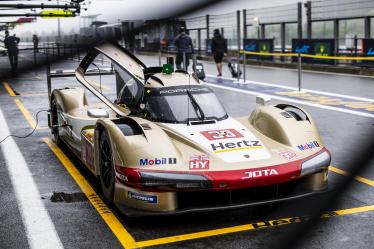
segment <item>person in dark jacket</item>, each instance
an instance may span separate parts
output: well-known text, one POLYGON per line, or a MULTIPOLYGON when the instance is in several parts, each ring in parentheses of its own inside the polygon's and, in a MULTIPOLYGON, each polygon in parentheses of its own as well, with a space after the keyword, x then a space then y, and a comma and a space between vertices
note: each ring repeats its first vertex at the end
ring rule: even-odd
POLYGON ((12 72, 14 75, 17 71, 18 63, 18 44, 20 41, 20 39, 14 35, 12 36, 9 35, 9 31, 6 31, 5 34, 4 44, 8 51, 8 54, 12 72))
POLYGON ((39 52, 38 51, 38 46, 39 40, 37 35, 35 34, 34 33, 32 40, 33 40, 34 52, 35 53, 39 52))
POLYGON ((175 38, 174 42, 176 47, 177 47, 176 66, 178 70, 182 69, 181 65, 183 61, 183 54, 185 54, 186 58, 186 65, 183 65, 183 69, 187 71, 188 70, 189 62, 191 56, 194 52, 193 43, 192 45, 192 40, 186 32, 184 27, 179 28, 179 35, 175 38))
POLYGON ((214 36, 212 40, 211 47, 212 53, 214 57, 214 60, 216 64, 218 72, 218 75, 216 76, 222 76, 222 62, 224 57, 227 53, 228 52, 226 39, 221 35, 218 29, 215 29, 214 32, 214 36))

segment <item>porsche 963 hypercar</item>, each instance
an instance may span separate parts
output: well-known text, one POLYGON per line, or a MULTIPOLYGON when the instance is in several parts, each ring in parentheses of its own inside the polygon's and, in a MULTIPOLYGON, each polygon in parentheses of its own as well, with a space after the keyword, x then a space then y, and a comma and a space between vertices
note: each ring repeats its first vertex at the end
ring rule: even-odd
POLYGON ((48 79, 51 111, 50 118, 50 127, 56 143, 64 142, 81 160, 86 167, 99 179, 103 195, 108 201, 112 202, 124 213, 130 216, 147 215, 173 214, 245 207, 294 199, 326 191, 328 179, 327 174, 331 158, 321 139, 315 123, 310 115, 300 107, 286 104, 270 105, 258 104, 248 117, 233 118, 228 115, 212 89, 194 75, 184 71, 175 71, 167 64, 162 67, 148 67, 132 54, 116 44, 103 44, 95 47, 86 55, 73 75, 83 87, 50 90, 52 73, 48 79), (111 73, 115 75, 117 97, 112 101, 94 86, 99 84, 88 77, 95 72, 88 70, 98 56, 105 56, 109 61, 111 69, 98 71, 101 75, 111 73), (99 104, 88 103, 87 90, 100 100, 99 104))

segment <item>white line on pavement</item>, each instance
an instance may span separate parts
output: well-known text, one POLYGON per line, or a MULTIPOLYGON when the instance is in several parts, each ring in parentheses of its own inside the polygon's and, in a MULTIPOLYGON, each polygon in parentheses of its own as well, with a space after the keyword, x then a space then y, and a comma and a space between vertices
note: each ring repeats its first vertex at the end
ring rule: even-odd
MULTIPOLYGON (((18 206, 22 216, 22 220, 25 228, 29 245, 31 249, 62 249, 63 247, 55 228, 48 213, 41 200, 41 196, 33 179, 30 171, 23 156, 13 138, 11 136, 0 145, 8 170, 17 200, 18 206)), ((9 129, 5 120, 3 113, 0 108, 0 139, 2 139, 9 134, 9 129)))
MULTIPOLYGON (((367 78, 374 78, 374 76, 368 75, 362 75, 346 73, 342 73, 330 72, 320 71, 303 69, 302 71, 303 73, 318 74, 335 75, 345 77, 367 78)), ((255 68, 268 70, 287 71, 292 71, 297 73, 298 69, 294 68, 287 68, 274 66, 270 66, 258 65, 249 64, 245 66, 248 70, 250 68, 255 68)), ((204 61, 204 63, 215 65, 215 62, 213 61, 204 61)), ((227 63, 223 63, 226 65, 227 65, 227 63)))
MULTIPOLYGON (((346 98, 354 100, 369 102, 374 102, 374 99, 372 99, 360 97, 348 95, 339 94, 321 91, 314 90, 308 89, 303 89, 305 88, 301 89, 306 92, 314 93, 323 95, 328 96, 338 97, 342 98, 346 98)), ((250 80, 249 82, 248 80, 244 83, 247 84, 255 84, 259 85, 268 86, 286 89, 289 90, 298 91, 298 88, 295 87, 285 86, 277 84, 269 83, 254 81, 250 80)), ((229 80, 233 80, 232 78, 224 77, 220 77, 223 79, 229 80)), ((209 77, 215 77, 216 79, 216 76, 212 75, 206 75, 209 77)))
POLYGON ((299 104, 306 105, 319 108, 336 111, 351 114, 365 117, 374 118, 374 115, 372 114, 356 111, 340 108, 329 106, 313 103, 306 101, 298 100, 290 98, 284 97, 280 97, 276 95, 263 94, 258 92, 244 90, 231 87, 223 86, 215 84, 209 83, 205 83, 210 86, 227 90, 239 92, 251 95, 258 96, 258 95, 267 96, 273 99, 275 99, 299 104))

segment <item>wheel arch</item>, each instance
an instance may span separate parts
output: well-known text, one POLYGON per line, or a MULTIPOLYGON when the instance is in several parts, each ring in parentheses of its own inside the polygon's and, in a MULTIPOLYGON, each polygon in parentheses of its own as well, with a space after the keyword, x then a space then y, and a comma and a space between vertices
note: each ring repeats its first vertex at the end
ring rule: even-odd
POLYGON ((96 124, 95 132, 94 151, 95 156, 94 161, 94 170, 96 175, 100 175, 99 155, 100 151, 100 139, 101 135, 104 130, 107 132, 109 138, 112 151, 113 161, 114 159, 114 165, 120 165, 122 166, 127 165, 127 156, 130 155, 132 142, 128 140, 134 139, 134 138, 147 141, 145 137, 144 132, 138 124, 133 119, 127 118, 125 119, 122 118, 118 119, 99 119, 96 124), (130 122, 124 122, 124 120, 128 121, 130 122))
POLYGON ((245 118, 238 119, 244 124, 253 126, 258 131, 270 138, 287 146, 296 147, 299 145, 307 142, 316 141, 322 146, 323 144, 316 124, 310 114, 300 107, 286 104, 281 104, 274 106, 259 106, 253 111, 249 118, 245 118))
POLYGON ((70 110, 81 107, 87 105, 87 100, 86 95, 84 89, 80 88, 67 88, 63 89, 54 89, 52 93, 51 92, 50 104, 52 104, 53 99, 56 99, 57 103, 59 104, 61 108, 64 113, 68 113, 70 110))

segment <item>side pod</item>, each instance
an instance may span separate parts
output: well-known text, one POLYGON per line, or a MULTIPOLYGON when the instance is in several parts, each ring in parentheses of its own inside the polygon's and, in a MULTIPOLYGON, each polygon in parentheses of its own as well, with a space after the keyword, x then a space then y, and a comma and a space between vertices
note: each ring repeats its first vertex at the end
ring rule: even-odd
POLYGON ((290 105, 283 104, 275 106, 260 106, 255 109, 250 116, 247 122, 248 122, 257 130, 268 137, 287 146, 295 147, 306 142, 317 141, 322 146, 321 138, 315 123, 309 114, 301 108, 290 105))

